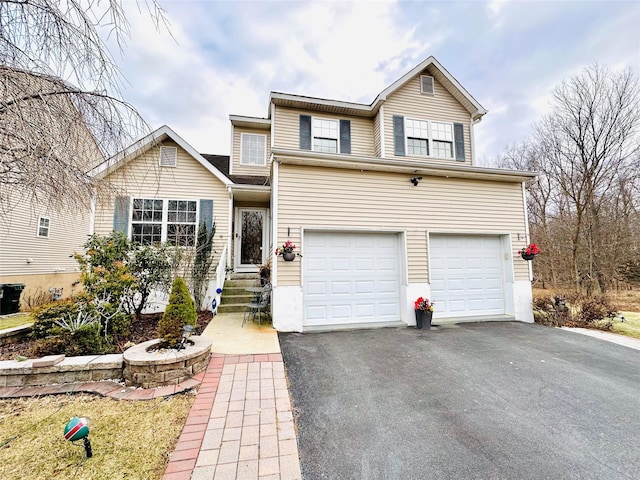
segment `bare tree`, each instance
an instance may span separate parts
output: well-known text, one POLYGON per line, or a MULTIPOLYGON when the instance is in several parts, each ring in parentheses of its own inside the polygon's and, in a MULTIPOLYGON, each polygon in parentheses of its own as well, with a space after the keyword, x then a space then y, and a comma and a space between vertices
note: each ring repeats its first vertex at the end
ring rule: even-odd
POLYGON ((578 288, 589 292, 596 288, 603 292, 617 281, 621 267, 632 260, 630 252, 637 250, 637 241, 632 235, 632 225, 638 221, 640 164, 640 91, 637 77, 630 69, 616 73, 596 64, 585 69, 581 74, 564 81, 554 91, 553 111, 540 121, 525 148, 509 150, 501 156, 502 164, 538 170, 541 176, 530 188, 531 232, 547 244, 549 265, 539 265, 553 281, 569 280, 578 288))
MULTIPOLYGON (((123 79, 101 34, 110 35, 122 51, 130 30, 120 0, 102 2, 73 0, 0 0, 0 207, 7 207, 7 202, 20 191, 20 201, 31 199, 47 202, 55 208, 88 206, 94 190, 100 184, 86 173, 106 156, 111 156, 147 131, 145 122, 131 105, 122 100, 119 91, 123 79)), ((157 24, 164 22, 164 15, 156 0, 146 3, 151 16, 157 24)))

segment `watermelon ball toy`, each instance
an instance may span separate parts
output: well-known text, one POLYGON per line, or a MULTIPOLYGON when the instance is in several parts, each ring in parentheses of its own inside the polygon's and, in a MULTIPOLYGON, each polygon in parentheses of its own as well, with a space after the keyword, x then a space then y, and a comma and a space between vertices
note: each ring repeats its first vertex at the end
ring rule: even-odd
POLYGON ((88 437, 89 431, 89 418, 84 418, 72 417, 65 427, 64 432, 65 439, 70 440, 72 443, 82 438, 87 458, 92 458, 92 448, 88 437))

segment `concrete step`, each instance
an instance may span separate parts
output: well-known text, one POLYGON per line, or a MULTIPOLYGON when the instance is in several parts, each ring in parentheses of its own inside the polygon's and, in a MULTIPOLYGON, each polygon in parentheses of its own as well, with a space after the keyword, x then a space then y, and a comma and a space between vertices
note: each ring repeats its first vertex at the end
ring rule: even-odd
POLYGON ((260 282, 258 278, 252 279, 229 280, 226 280, 224 284, 224 288, 240 287, 259 286, 260 282))
POLYGON ((228 278, 230 279, 228 280, 258 280, 260 276, 256 273, 238 273, 234 272, 229 274, 228 278))
POLYGON ((243 312, 247 309, 245 304, 235 304, 231 303, 227 304, 223 303, 218 306, 218 313, 226 313, 243 312))
POLYGON ((250 302, 254 299, 253 295, 249 293, 237 294, 227 294, 224 291, 221 297, 221 304, 245 304, 250 302))

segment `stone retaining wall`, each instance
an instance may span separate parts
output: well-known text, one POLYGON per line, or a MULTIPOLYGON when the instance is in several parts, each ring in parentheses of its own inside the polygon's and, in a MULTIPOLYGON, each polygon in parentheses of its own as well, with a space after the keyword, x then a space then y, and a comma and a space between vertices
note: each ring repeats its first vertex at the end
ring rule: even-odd
POLYGON ((118 354, 104 355, 78 356, 73 357, 55 356, 55 361, 50 362, 46 361, 47 357, 40 359, 31 359, 24 361, 0 361, 0 387, 15 387, 45 385, 60 383, 69 383, 115 379, 121 379, 123 368, 123 354, 118 354))
POLYGON ((210 339, 198 336, 193 336, 189 339, 194 343, 183 350, 161 350, 153 352, 147 352, 148 348, 158 344, 160 340, 151 340, 132 347, 124 353, 124 368, 123 375, 127 386, 138 386, 144 388, 152 388, 179 383, 206 369, 209 361, 212 342, 210 339))

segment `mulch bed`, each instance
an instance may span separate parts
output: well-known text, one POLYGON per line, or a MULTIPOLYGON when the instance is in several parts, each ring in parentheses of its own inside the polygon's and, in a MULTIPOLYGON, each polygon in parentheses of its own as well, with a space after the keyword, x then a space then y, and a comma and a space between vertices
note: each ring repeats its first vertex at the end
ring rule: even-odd
MULTIPOLYGON (((133 319, 130 328, 130 334, 127 340, 135 344, 141 343, 145 341, 157 338, 157 329, 162 313, 144 314, 139 320, 133 319)), ((30 358, 30 353, 35 341, 30 338, 26 338, 20 341, 0 346, 0 360, 12 360, 19 356, 30 358)), ((212 312, 208 311, 198 313, 197 327, 193 333, 199 336, 213 318, 212 312)), ((125 350, 122 347, 120 351, 125 350)))

